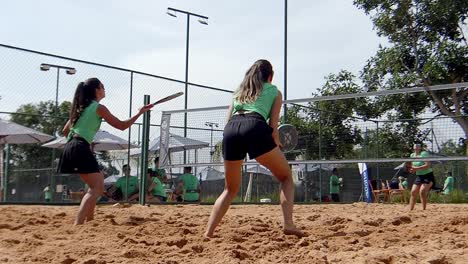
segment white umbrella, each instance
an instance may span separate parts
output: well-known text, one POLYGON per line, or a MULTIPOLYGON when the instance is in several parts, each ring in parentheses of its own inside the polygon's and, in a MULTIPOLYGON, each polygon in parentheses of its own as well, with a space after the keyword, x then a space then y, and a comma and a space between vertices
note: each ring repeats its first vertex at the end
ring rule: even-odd
POLYGON ((54 138, 54 137, 27 127, 20 125, 10 121, 4 120, 0 120, 0 145, 5 144, 28 144, 46 142, 54 138))
MULTIPOLYGON (((94 151, 122 150, 128 149, 129 145, 127 141, 104 130, 98 130, 93 141, 94 148, 93 146, 94 151)), ((54 140, 43 145, 43 147, 54 148, 64 148, 65 144, 67 143, 67 139, 65 137, 61 137, 54 140)), ((130 148, 136 148, 137 146, 130 144, 130 148)))
MULTIPOLYGON (((209 147, 209 143, 189 138, 187 138, 174 134, 170 134, 169 141, 169 152, 171 153, 178 152, 186 150, 198 149, 206 147, 209 147)), ((160 145, 160 137, 158 137, 151 141, 149 144, 148 152, 155 152, 159 151, 160 145)), ((138 155, 141 153, 141 149, 136 149, 131 151, 131 155, 138 155)))
POLYGON ((45 142, 50 140, 54 138, 54 137, 46 134, 24 126, 15 123, 10 121, 4 120, 0 120, 0 184, 2 188, 6 188, 3 185, 4 181, 3 164, 3 144, 31 144, 45 142))
POLYGON ((247 167, 247 168, 246 172, 251 173, 263 174, 266 175, 273 176, 273 174, 266 168, 260 165, 254 165, 247 167))
POLYGON ((200 172, 201 178, 204 181, 224 180, 224 173, 211 167, 207 167, 200 172))
POLYGON ((104 184, 112 184, 116 182, 120 177, 115 175, 111 175, 113 176, 110 176, 104 179, 104 184))
MULTIPOLYGON (((256 174, 260 174, 272 176, 274 175, 268 169, 263 166, 259 165, 251 165, 253 166, 248 166, 246 172, 249 173, 249 179, 246 192, 244 199, 244 202, 249 202, 251 201, 251 197, 253 184, 253 175, 256 174)), ((258 187, 257 189, 257 196, 258 194, 258 187)))

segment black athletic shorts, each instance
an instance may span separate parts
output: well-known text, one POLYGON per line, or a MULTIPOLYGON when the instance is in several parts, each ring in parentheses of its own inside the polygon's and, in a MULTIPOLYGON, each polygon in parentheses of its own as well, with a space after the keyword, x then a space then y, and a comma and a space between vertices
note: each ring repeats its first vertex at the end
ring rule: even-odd
POLYGON ((90 144, 84 139, 80 137, 73 137, 65 146, 62 156, 61 156, 58 168, 58 173, 64 173, 71 174, 73 173, 84 174, 100 172, 99 166, 97 161, 92 151, 91 152, 90 144))
POLYGON ((416 180, 415 178, 414 184, 418 185, 423 184, 430 184, 430 182, 432 182, 434 187, 435 185, 435 180, 433 172, 431 172, 424 175, 417 175, 416 180))
POLYGON ((223 156, 224 160, 236 161, 237 160, 243 160, 248 152, 250 160, 256 158, 272 150, 276 147, 272 134, 273 130, 259 113, 247 113, 245 114, 241 114, 233 115, 230 120, 225 126, 223 136, 223 156))

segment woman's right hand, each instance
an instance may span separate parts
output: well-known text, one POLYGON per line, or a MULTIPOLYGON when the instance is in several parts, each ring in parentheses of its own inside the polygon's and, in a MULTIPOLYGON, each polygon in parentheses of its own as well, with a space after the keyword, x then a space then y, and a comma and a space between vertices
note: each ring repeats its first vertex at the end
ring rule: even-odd
POLYGON ((139 110, 139 114, 142 114, 150 110, 154 107, 154 104, 149 104, 147 105, 146 105, 140 108, 139 110))
POLYGON ((272 134, 274 141, 279 148, 281 149, 282 147, 282 145, 279 139, 279 133, 277 129, 273 129, 273 133, 272 134))

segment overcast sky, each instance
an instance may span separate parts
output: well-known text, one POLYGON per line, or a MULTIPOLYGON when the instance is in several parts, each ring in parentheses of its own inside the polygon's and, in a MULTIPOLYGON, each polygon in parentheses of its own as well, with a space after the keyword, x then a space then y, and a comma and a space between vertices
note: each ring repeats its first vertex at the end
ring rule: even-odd
MULTIPOLYGON (((267 0, 205 1, 201 0, 185 1, 176 0, 140 1, 67 1, 61 0, 53 1, 17 0, 3 2, 0 14, 0 39, 1 43, 133 69, 183 80, 185 68, 186 17, 180 14, 177 19, 165 14, 168 6, 208 16, 208 26, 202 25, 193 18, 190 25, 190 48, 189 81, 231 90, 235 89, 249 66, 260 57, 271 61, 275 69, 275 82, 282 90, 284 70, 284 0, 267 0)), ((357 73, 368 58, 374 54, 380 42, 372 28, 371 19, 351 4, 352 0, 289 0, 288 6, 288 94, 290 99, 308 97, 314 89, 321 86, 325 75, 347 69, 357 73)))

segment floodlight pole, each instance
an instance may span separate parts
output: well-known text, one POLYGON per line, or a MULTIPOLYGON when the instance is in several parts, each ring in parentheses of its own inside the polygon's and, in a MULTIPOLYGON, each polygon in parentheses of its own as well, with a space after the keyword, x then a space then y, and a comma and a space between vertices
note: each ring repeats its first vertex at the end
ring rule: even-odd
MULTIPOLYGON (((39 66, 42 71, 47 71, 51 68, 57 68, 56 83, 55 102, 53 125, 53 131, 55 137, 57 131, 57 127, 58 109, 59 111, 58 102, 59 84, 60 78, 60 70, 62 69, 66 70, 66 74, 72 75, 76 73, 76 69, 75 68, 59 65, 43 63, 39 66)), ((55 190, 55 180, 53 176, 54 175, 51 175, 50 184, 52 189, 55 190)), ((54 167, 55 155, 55 149, 53 149, 52 152, 52 167, 54 167)), ((54 198, 54 196, 52 196, 52 201, 54 198)))
MULTIPOLYGON (((57 118, 58 104, 59 83, 60 77, 60 70, 62 69, 66 70, 67 74, 72 75, 74 75, 76 73, 76 69, 74 68, 60 65, 56 65, 52 64, 43 63, 40 65, 40 69, 43 71, 47 71, 51 68, 56 68, 57 70, 56 84, 55 103, 55 108, 54 113, 55 111, 55 118, 57 118)), ((56 124, 54 121, 54 129, 55 131, 55 126, 56 124)))
MULTIPOLYGON (((199 18, 204 20, 200 20, 198 21, 202 24, 207 25, 206 19, 208 21, 208 17, 190 12, 169 7, 167 13, 169 15, 175 17, 177 13, 181 13, 186 15, 187 16, 186 25, 186 49, 185 72, 185 89, 184 98, 185 96, 184 109, 187 110, 188 108, 188 77, 189 57, 189 42, 190 20, 190 16, 198 17, 199 18)), ((185 111, 184 116, 184 137, 187 137, 187 114, 185 111)), ((186 151, 184 151, 184 163, 188 162, 187 161, 187 158, 186 151)))

